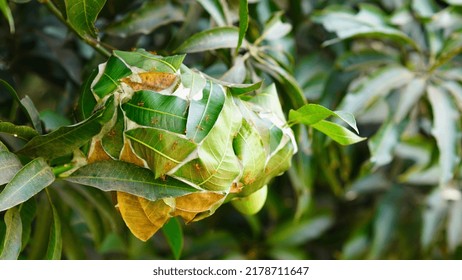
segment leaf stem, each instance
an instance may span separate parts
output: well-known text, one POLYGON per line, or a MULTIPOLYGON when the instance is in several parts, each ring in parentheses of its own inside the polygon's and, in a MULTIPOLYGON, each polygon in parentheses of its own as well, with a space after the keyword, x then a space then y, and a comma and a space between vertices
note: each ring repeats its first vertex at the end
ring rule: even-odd
POLYGON ((75 30, 75 29, 63 16, 57 7, 53 4, 51 0, 40 0, 38 1, 44 4, 45 4, 50 11, 64 24, 68 27, 68 29, 73 31, 79 38, 87 44, 94 48, 97 52, 106 57, 110 57, 111 55, 110 51, 103 47, 97 39, 88 36, 84 36, 75 30))
POLYGON ((52 169, 55 176, 58 177, 63 173, 68 171, 75 167, 73 166, 75 165, 68 163, 66 163, 66 164, 54 167, 52 169))

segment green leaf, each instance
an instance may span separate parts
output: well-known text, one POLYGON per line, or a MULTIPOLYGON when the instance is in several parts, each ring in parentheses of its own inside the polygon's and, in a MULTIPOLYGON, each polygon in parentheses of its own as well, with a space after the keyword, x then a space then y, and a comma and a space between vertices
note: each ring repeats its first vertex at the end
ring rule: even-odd
POLYGON ((6 89, 18 103, 28 118, 31 122, 34 128, 41 134, 43 131, 40 119, 39 114, 32 101, 28 96, 26 96, 22 99, 21 100, 19 96, 15 89, 5 81, 1 79, 0 80, 0 84, 3 85, 6 89))
POLYGON ((35 217, 36 217, 37 205, 35 198, 32 198, 21 204, 19 208, 21 217, 22 225, 22 249, 24 249, 29 243, 32 231, 32 227, 35 217))
POLYGON ((401 134, 408 122, 404 122, 397 124, 390 120, 384 123, 376 134, 374 134, 368 142, 369 149, 371 153, 371 161, 374 165, 374 167, 377 167, 385 165, 389 163, 393 160, 393 152, 398 143, 401 134))
POLYGON ((332 111, 328 109, 323 106, 315 104, 307 104, 302 107, 296 110, 290 110, 289 115, 289 119, 290 125, 292 125, 300 123, 306 125, 312 125, 326 119, 331 116, 335 116, 339 118, 345 122, 357 132, 355 133, 359 133, 357 127, 356 122, 353 115, 347 112, 339 111, 332 111))
POLYGON ((198 0, 198 1, 206 11, 210 14, 217 24, 219 26, 226 26, 228 25, 228 21, 226 17, 226 15, 221 4, 219 0, 198 0))
POLYGON ((250 98, 245 100, 260 107, 256 111, 263 112, 274 115, 280 120, 283 121, 285 120, 285 115, 282 109, 277 90, 275 84, 271 84, 254 95, 250 98))
POLYGON ((181 196, 187 194, 197 191, 196 189, 182 182, 167 176, 165 179, 155 179, 151 170, 139 167, 133 164, 120 161, 104 161, 90 164, 82 167, 64 180, 97 188, 104 191, 119 191, 124 192, 145 198, 149 200, 155 200, 160 198, 181 196))
MULTIPOLYGON (((447 241, 450 252, 455 252, 458 246, 462 245, 462 220, 460 219, 462 212, 462 199, 457 200, 452 202, 449 206, 448 218, 447 231, 446 236, 447 234, 447 241)), ((459 194, 460 196, 460 191, 459 194)))
POLYGON ((234 138, 240 127, 242 120, 234 103, 231 96, 228 93, 223 108, 215 124, 198 148, 198 158, 187 163, 178 169, 172 176, 177 176, 195 184, 206 190, 219 191, 229 190, 233 182, 240 173, 240 168, 238 160, 234 153, 232 143, 234 138))
POLYGON ((439 177, 441 186, 449 183, 454 176, 454 173, 460 161, 458 155, 459 137, 457 132, 459 131, 458 126, 460 119, 460 115, 455 106, 454 101, 449 93, 443 88, 430 85, 427 91, 428 99, 431 105, 433 113, 433 124, 432 133, 436 140, 438 146, 439 154, 440 175, 439 177))
POLYGON ((9 152, 9 150, 5 145, 4 143, 0 141, 0 152, 9 152))
POLYGON ((447 3, 453 5, 462 5, 462 0, 443 0, 447 3))
POLYGON ((451 93, 456 102, 459 111, 462 111, 462 85, 454 81, 448 81, 443 83, 443 87, 451 93))
POLYGON ((426 19, 430 19, 433 15, 439 11, 440 9, 436 3, 432 0, 413 0, 412 3, 412 8, 416 13, 419 16, 426 19))
POLYGON ((21 242, 22 230, 22 226, 20 214, 19 210, 15 207, 8 210, 5 215, 4 220, 5 218, 6 230, 5 239, 2 251, 0 255, 0 260, 14 260, 18 259, 22 246, 21 242))
MULTIPOLYGON (((244 56, 239 55, 234 58, 234 62, 231 68, 222 75, 219 79, 220 81, 224 81, 229 83, 242 84, 246 80, 247 72, 245 62, 247 58, 242 57, 244 56)), ((238 50, 237 48, 236 51, 238 50)))
POLYGON ((368 4, 361 4, 359 13, 355 14, 351 10, 338 6, 331 6, 316 14, 314 18, 315 21, 322 24, 329 32, 335 32, 338 38, 333 39, 325 42, 324 45, 334 44, 340 41, 356 37, 374 38, 385 39, 389 39, 400 44, 405 44, 409 45, 419 51, 418 45, 409 37, 404 33, 388 24, 389 20, 386 14, 381 10, 375 6, 368 4))
POLYGON ((70 120, 54 111, 48 109, 41 112, 40 113, 40 118, 43 122, 46 131, 50 132, 62 126, 70 125, 71 124, 70 120))
POLYGON ((343 100, 339 107, 340 110, 350 112, 354 114, 365 111, 370 106, 379 98, 388 95, 392 89, 398 88, 403 86, 410 82, 414 78, 414 74, 404 67, 391 65, 380 69, 371 74, 358 85, 349 92, 343 100))
POLYGON ((284 89, 285 94, 288 96, 292 104, 292 107, 296 109, 301 107, 306 104, 306 100, 304 96, 303 91, 298 84, 293 75, 283 68, 279 66, 269 62, 263 59, 259 59, 259 62, 255 65, 263 71, 268 73, 280 83, 284 89))
POLYGON ((257 42, 263 40, 263 39, 270 40, 276 40, 281 38, 285 36, 292 30, 292 26, 288 23, 286 23, 282 22, 283 11, 279 11, 274 14, 268 21, 265 25, 264 32, 263 30, 262 34, 258 40, 257 38, 257 42))
POLYGON ((3 14, 7 20, 10 28, 10 32, 11 34, 15 33, 15 29, 14 20, 12 15, 11 10, 6 0, 0 0, 0 9, 3 14))
POLYGON ((424 249, 428 249, 432 244, 438 236, 438 232, 442 229, 443 223, 447 215, 448 209, 448 202, 444 199, 441 188, 435 188, 432 192, 427 198, 426 202, 426 206, 423 212, 423 225, 421 233, 421 243, 424 249))
POLYGON ((315 104, 307 104, 297 110, 290 110, 289 115, 289 121, 292 123, 301 123, 307 125, 312 125, 333 115, 335 113, 328 109, 323 106, 315 104))
POLYGON ((399 63, 399 58, 386 53, 376 51, 372 50, 364 50, 366 51, 354 52, 346 52, 337 59, 336 64, 342 69, 346 71, 361 70, 366 70, 383 65, 387 65, 395 63, 399 63))
POLYGON ((105 151, 114 159, 118 159, 121 151, 124 145, 123 133, 125 130, 125 124, 124 115, 119 106, 117 109, 117 117, 115 125, 103 136, 102 141, 102 145, 105 151))
POLYGON ((290 168, 292 160, 292 157, 294 153, 294 147, 290 141, 281 148, 271 155, 265 167, 265 174, 266 178, 265 184, 269 183, 269 179, 271 179, 275 176, 278 176, 290 168))
POLYGON ((433 111, 433 124, 432 133, 436 140, 438 146, 439 154, 440 175, 439 180, 441 185, 445 185, 449 183, 454 176, 454 172, 460 161, 459 153, 460 147, 460 138, 458 135, 458 131, 460 131, 460 115, 455 107, 454 102, 449 93, 441 87, 429 86, 427 92, 428 97, 433 111))
POLYGON ((106 0, 65 0, 67 19, 68 23, 74 28, 77 33, 84 37, 89 36, 97 38, 96 29, 94 25, 98 15, 102 9, 106 2, 106 0))
POLYGON ((269 236, 268 240, 269 244, 279 247, 291 247, 300 245, 306 242, 317 238, 331 226, 333 222, 333 218, 329 215, 322 215, 315 217, 306 219, 302 221, 286 224, 279 227, 269 236))
POLYGON ((319 122, 312 125, 311 126, 316 129, 320 131, 328 136, 333 140, 342 145, 348 145, 356 143, 367 139, 359 136, 358 136, 349 130, 335 123, 330 122, 325 120, 319 122))
POLYGON ((217 27, 211 29, 200 32, 195 34, 189 38, 175 50, 175 53, 188 53, 201 52, 211 50, 226 48, 236 48, 239 38, 239 30, 234 27, 217 27))
POLYGON ((187 67, 183 64, 180 69, 181 73, 181 82, 184 87, 188 89, 189 89, 189 93, 186 95, 190 98, 194 100, 197 94, 201 93, 202 95, 202 92, 206 85, 206 80, 202 75, 202 74, 197 71, 192 70, 187 67))
POLYGON ((240 0, 239 3, 239 32, 238 43, 236 49, 236 53, 239 50, 245 37, 248 28, 249 22, 249 21, 248 0, 240 0))
POLYGON ((403 88, 400 92, 400 94, 398 106, 394 115, 394 121, 397 123, 401 122, 416 105, 424 93, 426 89, 426 80, 422 78, 415 78, 409 82, 407 86, 403 88))
POLYGON ((70 154, 75 150, 87 143, 90 139, 101 131, 103 125, 111 119, 114 113, 114 102, 113 98, 109 98, 106 107, 96 112, 93 116, 86 120, 77 124, 70 126, 62 127, 46 135, 35 137, 24 146, 18 153, 31 157, 43 157, 47 159, 51 159, 70 154))
POLYGON ((38 158, 25 165, 6 186, 0 194, 0 211, 3 211, 19 204, 27 200, 51 184, 55 179, 52 169, 51 169, 43 158, 38 158))
POLYGON ((130 130, 125 133, 126 137, 131 140, 134 151, 147 162, 151 170, 154 170, 155 176, 156 179, 165 174, 179 164, 192 152, 196 149, 196 144, 192 142, 184 136, 169 132, 169 131, 151 128, 138 128, 136 129, 130 130))
POLYGON ((12 123, 8 122, 0 121, 0 132, 9 134, 14 136, 15 137, 25 140, 29 140, 39 135, 37 131, 32 128, 28 126, 18 126, 12 123))
POLYGON ((374 232, 372 243, 371 245, 370 258, 375 259, 383 258, 386 249, 390 247, 400 213, 400 203, 404 193, 402 186, 394 186, 385 196, 380 203, 376 213, 373 226, 374 232))
POLYGON ((125 63, 115 56, 111 56, 106 64, 101 64, 105 67, 103 68, 100 67, 98 76, 100 76, 99 80, 91 87, 94 93, 101 98, 115 91, 118 87, 120 83, 119 80, 133 73, 125 64, 125 63))
POLYGON ((184 241, 182 228, 180 223, 176 218, 172 218, 162 227, 162 231, 170 247, 174 257, 176 260, 180 259, 181 254, 183 247, 184 241))
POLYGON ((132 11, 124 16, 121 20, 109 25, 105 31, 109 34, 125 38, 137 34, 149 34, 158 28, 164 25, 175 22, 183 21, 185 16, 181 6, 173 5, 171 1, 159 0, 157 1, 149 1, 145 2, 137 9, 132 11))
POLYGON ((186 128, 186 136, 196 143, 199 143, 207 136, 219 117, 225 102, 225 94, 221 86, 208 80, 203 91, 203 97, 199 100, 192 100, 189 109, 188 118, 186 128))
POLYGON ((53 218, 51 224, 50 232, 47 250, 45 257, 45 259, 50 260, 57 260, 61 259, 62 247, 62 242, 61 223, 59 215, 52 201, 50 196, 47 196, 52 210, 52 214, 53 218))
POLYGON ((159 128, 181 134, 184 134, 187 127, 187 110, 188 102, 182 98, 170 95, 166 95, 147 90, 142 90, 135 93, 130 101, 122 106, 128 118, 141 125, 159 128))
POLYGON ((244 119, 241 127, 237 136, 233 142, 233 147, 236 155, 242 163, 242 173, 241 182, 243 185, 243 193, 239 193, 244 196, 253 192, 263 186, 262 177, 266 176, 264 172, 266 163, 266 158, 267 156, 263 142, 257 130, 244 119))
POLYGON ((0 151, 0 185, 2 185, 8 183, 22 167, 22 165, 20 161, 16 155, 10 152, 4 151, 0 151))
POLYGON ((119 50, 114 51, 114 55, 124 61, 127 65, 134 66, 138 67, 146 71, 153 71, 169 73, 175 73, 180 67, 186 55, 177 55, 165 57, 159 56, 148 52, 143 49, 138 49, 134 52, 118 51, 119 50))
POLYGON ((84 120, 90 117, 97 103, 97 102, 94 96, 91 88, 91 84, 98 74, 97 69, 94 69, 91 73, 86 79, 82 85, 77 107, 76 112, 77 118, 79 122, 84 120))

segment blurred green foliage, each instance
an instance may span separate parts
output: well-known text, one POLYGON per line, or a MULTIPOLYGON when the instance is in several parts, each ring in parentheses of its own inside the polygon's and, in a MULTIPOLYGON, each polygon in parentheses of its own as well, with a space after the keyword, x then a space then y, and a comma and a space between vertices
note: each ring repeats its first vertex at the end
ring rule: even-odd
MULTIPOLYGON (((367 141, 350 146, 341 146, 312 127, 294 125, 299 149, 287 174, 274 179, 268 190, 268 199, 262 211, 253 216, 243 216, 228 204, 220 208, 215 215, 194 224, 184 225, 175 219, 146 243, 139 241, 127 230, 112 203, 111 194, 79 185, 57 181, 21 205, 0 213, 0 258, 41 259, 156 259, 160 258, 205 259, 457 259, 462 257, 461 143, 462 79, 462 0, 348 0, 264 0, 242 1, 201 0, 125 1, 114 0, 91 1, 87 24, 82 24, 80 4, 86 1, 49 0, 37 1, 6 1, 0 1, 0 79, 6 81, 0 88, 0 160, 10 170, 0 173, 0 186, 10 182, 12 176, 24 165, 53 176, 53 170, 38 160, 30 162, 13 154, 37 133, 53 131, 78 119, 75 112, 83 82, 97 65, 106 60, 111 50, 127 50, 141 48, 163 55, 188 52, 185 64, 231 83, 275 82, 286 114, 308 102, 351 113, 357 118, 360 135, 368 137, 367 141), (22 241, 18 247, 18 231, 22 241), (238 40, 242 47, 236 50, 238 40)), ((58 166, 69 161, 66 157, 53 159, 52 166, 58 166)))

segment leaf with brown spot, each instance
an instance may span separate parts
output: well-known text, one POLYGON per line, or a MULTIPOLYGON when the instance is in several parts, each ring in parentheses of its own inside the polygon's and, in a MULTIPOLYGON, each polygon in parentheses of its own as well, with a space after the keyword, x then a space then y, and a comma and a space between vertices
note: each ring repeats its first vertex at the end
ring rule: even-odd
POLYGON ((138 75, 142 82, 135 82, 128 78, 124 78, 120 80, 128 85, 136 91, 142 90, 146 90, 161 91, 168 88, 173 85, 176 80, 177 76, 175 74, 159 72, 146 72, 140 73, 138 75))

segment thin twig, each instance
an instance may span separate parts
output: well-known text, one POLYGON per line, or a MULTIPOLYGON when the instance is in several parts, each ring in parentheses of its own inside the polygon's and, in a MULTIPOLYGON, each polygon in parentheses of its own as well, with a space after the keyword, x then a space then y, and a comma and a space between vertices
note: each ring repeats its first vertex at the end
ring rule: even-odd
POLYGON ((64 24, 68 27, 68 29, 73 31, 79 38, 92 47, 103 56, 107 57, 111 56, 111 53, 105 48, 101 45, 99 41, 91 37, 84 35, 80 34, 62 15, 58 8, 49 0, 40 0, 41 3, 45 4, 50 11, 64 24))

